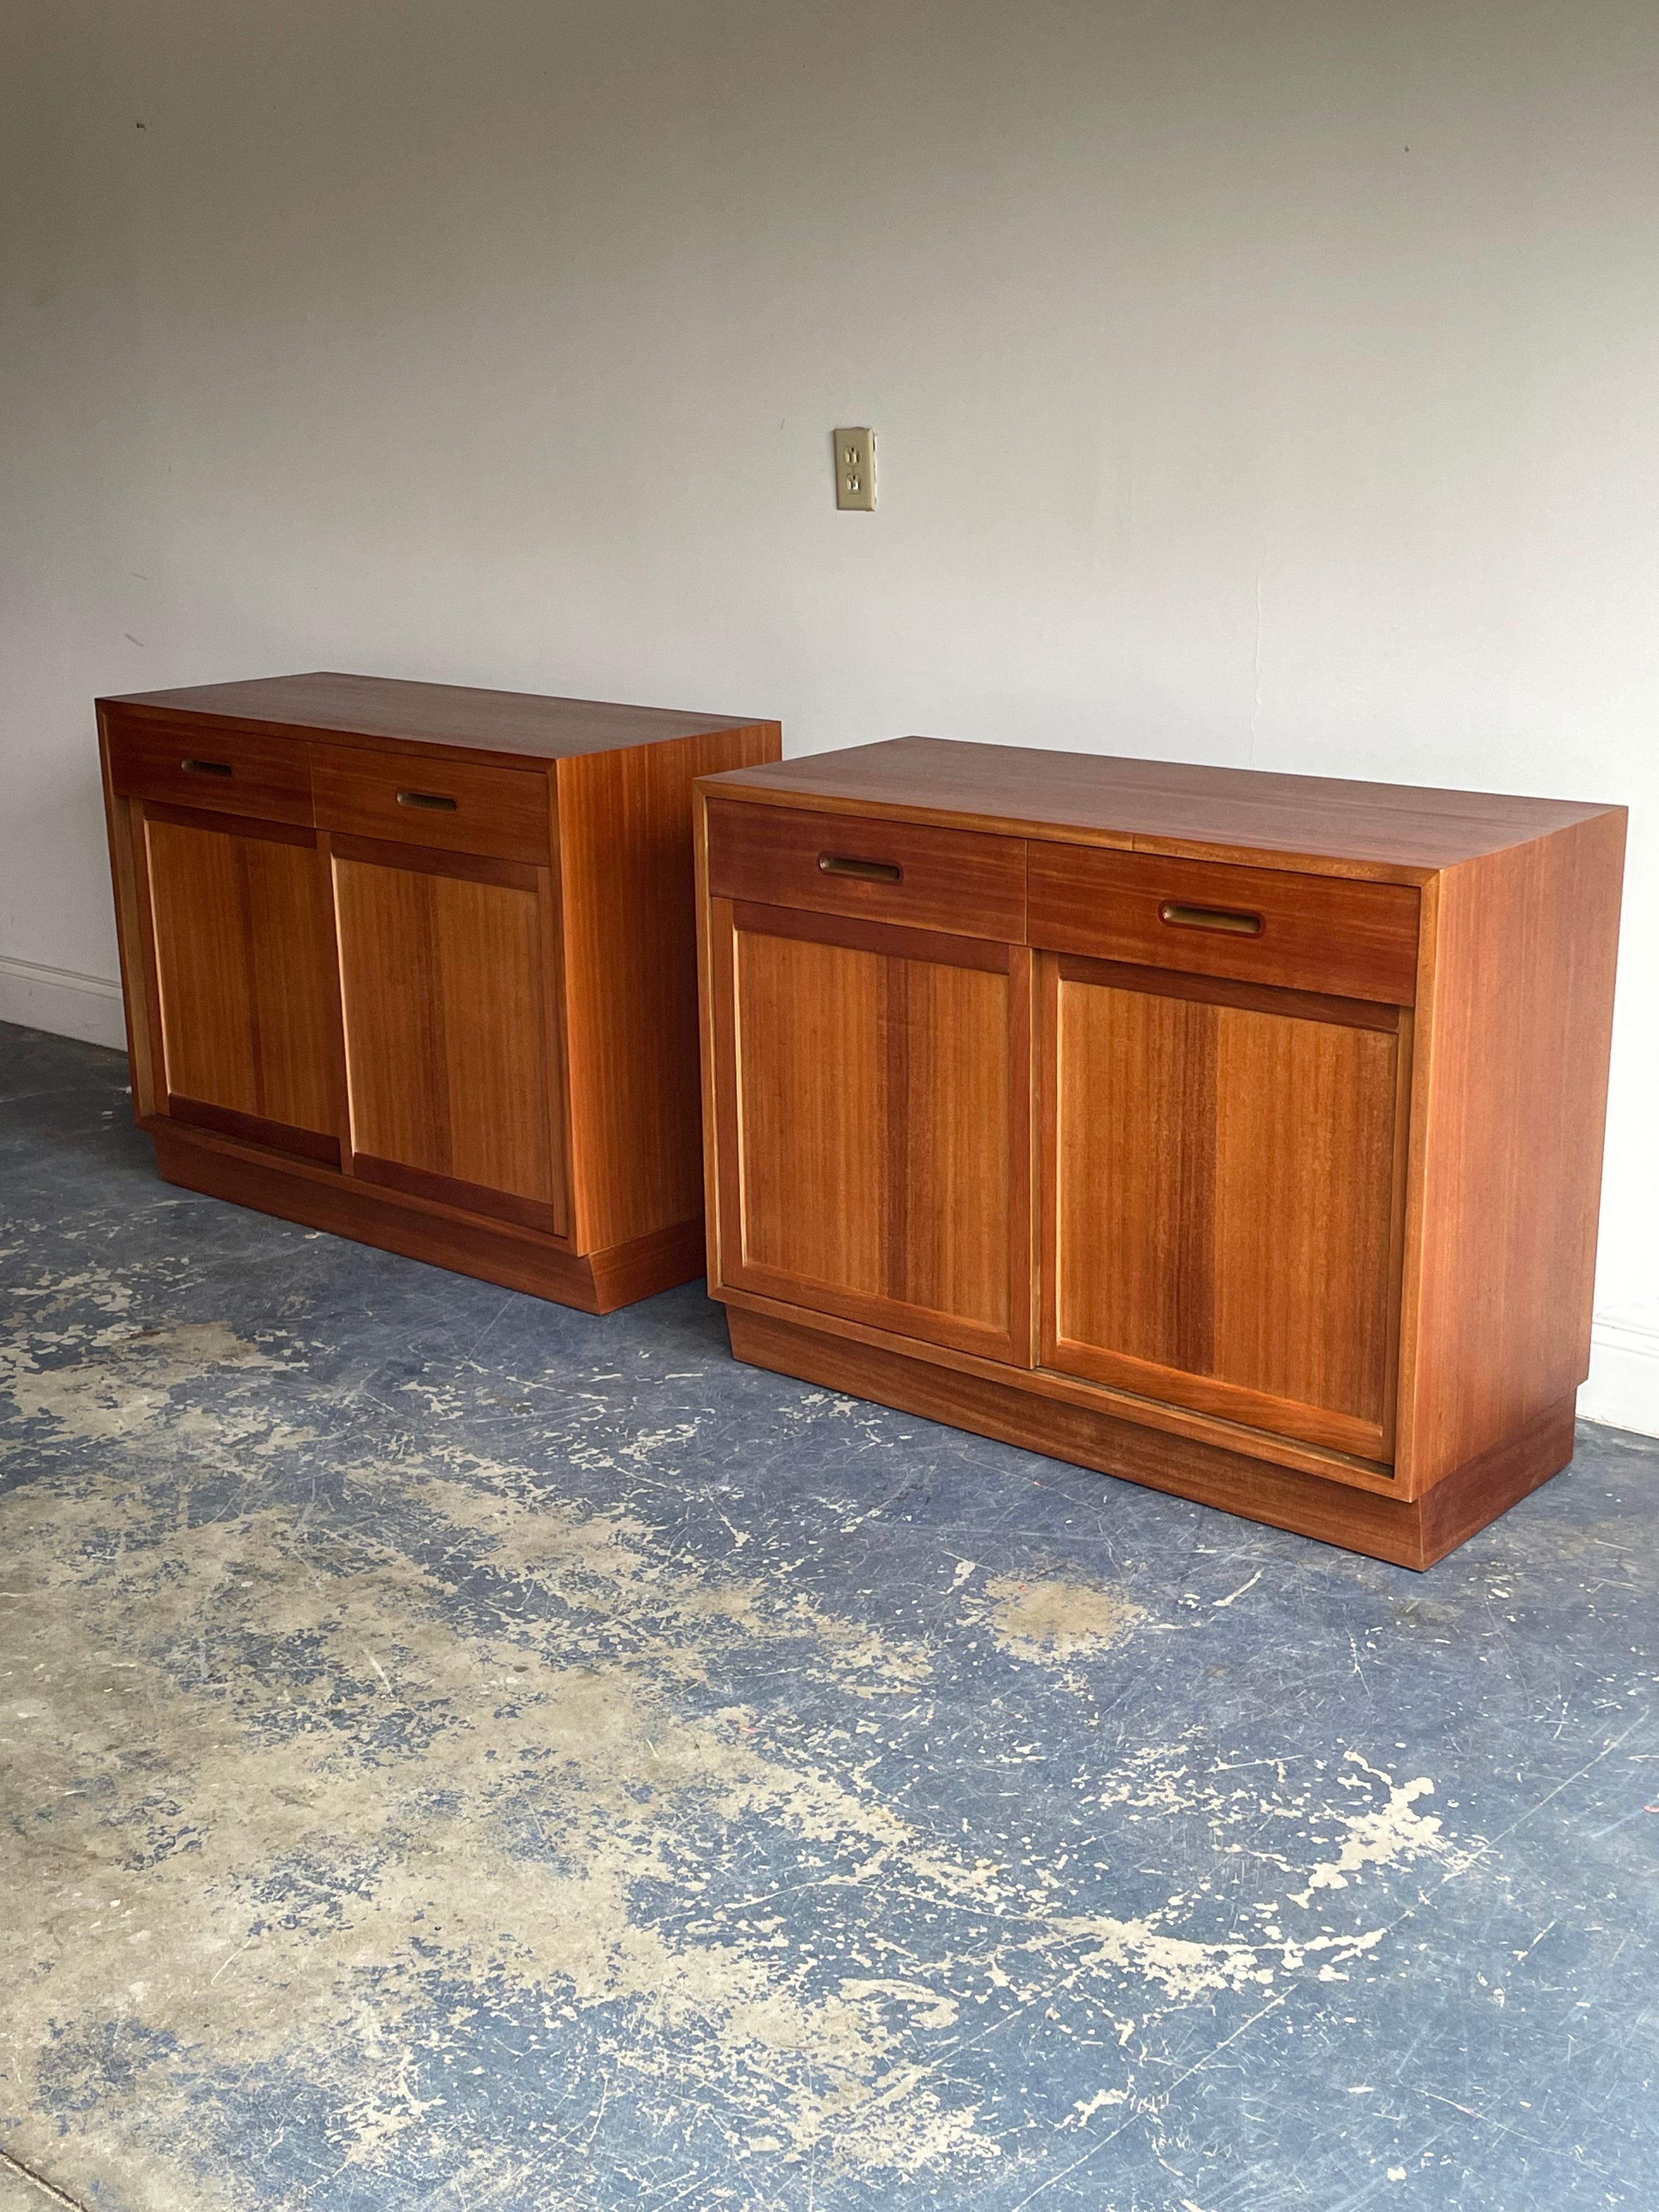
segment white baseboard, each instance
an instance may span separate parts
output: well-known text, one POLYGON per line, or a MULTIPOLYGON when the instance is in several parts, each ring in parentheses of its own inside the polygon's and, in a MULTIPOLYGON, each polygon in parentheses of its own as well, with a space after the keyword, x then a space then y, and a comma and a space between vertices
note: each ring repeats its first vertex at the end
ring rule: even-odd
POLYGON ((1659 1436, 1659 1309, 1632 1307, 1597 1312, 1592 1327, 1590 1375, 1579 1393, 1578 1411, 1581 1419, 1652 1436, 1659 1436))
POLYGON ((0 1018, 78 1040, 125 1049, 126 1042, 120 984, 117 981, 0 954, 0 1018))

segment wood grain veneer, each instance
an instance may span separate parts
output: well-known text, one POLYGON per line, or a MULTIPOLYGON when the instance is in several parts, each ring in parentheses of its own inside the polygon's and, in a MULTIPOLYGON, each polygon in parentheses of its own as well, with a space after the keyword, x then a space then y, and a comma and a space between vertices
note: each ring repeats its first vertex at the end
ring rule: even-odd
POLYGON ((811 924, 783 909, 716 901, 710 923, 722 1097, 717 1122, 726 1140, 720 1179, 726 1280, 751 1291, 1009 1360, 1029 1358, 1029 956, 1003 945, 823 915, 811 924))
POLYGON ((696 775, 777 757, 776 724, 338 676, 305 676, 98 702, 136 1112, 169 1180, 599 1312, 696 1274, 702 1250, 690 808, 696 775))
POLYGON ((763 816, 755 808, 714 804, 709 816, 709 879, 712 894, 769 905, 787 906, 918 928, 1023 941, 1025 934, 1026 859, 1022 841, 846 816, 829 823, 823 815, 778 810, 763 816))
POLYGON ((154 801, 264 822, 311 825, 314 820, 308 757, 277 734, 205 731, 183 716, 162 718, 143 728, 125 721, 112 725, 109 751, 111 786, 124 796, 140 794, 154 801))
POLYGON ((1029 862, 1029 935, 1033 944, 1084 955, 1398 1005, 1411 1004, 1415 992, 1419 939, 1419 896, 1413 889, 1218 863, 1031 841, 1029 862))
POLYGON ((542 866, 549 860, 550 809, 548 778, 539 769, 509 769, 451 760, 412 760, 406 755, 378 754, 342 745, 317 749, 311 774, 316 822, 331 831, 393 841, 419 848, 464 852, 542 866))
POLYGON ((311 831, 157 808, 145 817, 146 868, 152 916, 155 987, 167 1090, 182 1099, 313 1135, 331 1132, 337 1115, 327 912, 319 876, 315 836, 311 831))
MULTIPOLYGON (((1293 864, 1299 872, 1413 884, 1469 859, 1508 848, 1613 811, 1598 804, 1395 786, 1019 746, 961 744, 915 736, 777 763, 744 778, 744 801, 944 823, 1116 848, 1272 866, 1293 864)), ((720 801, 736 798, 730 785, 710 792, 720 801)))
POLYGON ((1619 808, 904 740, 705 780, 699 863, 710 1290, 727 1301, 738 1355, 1420 1567, 1564 1465, 1588 1343, 1625 816, 1619 808), (856 838, 875 853, 884 827, 890 859, 949 836, 1024 859, 1027 899, 959 900, 939 872, 907 927, 904 874, 867 887, 878 913, 837 914, 805 863, 856 838))

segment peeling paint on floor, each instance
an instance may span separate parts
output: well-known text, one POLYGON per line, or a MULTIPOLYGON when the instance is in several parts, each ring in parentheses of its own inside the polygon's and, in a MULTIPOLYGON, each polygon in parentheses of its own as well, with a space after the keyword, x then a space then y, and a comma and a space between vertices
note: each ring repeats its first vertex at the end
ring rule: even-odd
POLYGON ((595 1321, 161 1186, 122 1115, 118 1055, 0 1029, 0 2145, 99 2212, 726 2207, 730 2212, 1059 2212, 1453 2205, 1509 2211, 1659 2203, 1654 1784, 1659 1448, 1587 1429, 1575 1468, 1425 1579, 735 1364, 699 1285, 595 1321))

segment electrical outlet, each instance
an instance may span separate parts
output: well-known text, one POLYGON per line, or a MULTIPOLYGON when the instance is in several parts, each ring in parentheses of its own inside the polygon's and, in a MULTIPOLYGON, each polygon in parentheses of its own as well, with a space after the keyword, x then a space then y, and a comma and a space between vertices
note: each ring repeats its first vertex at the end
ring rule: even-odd
POLYGON ((833 432, 836 466, 836 504, 842 510, 874 511, 876 505, 876 471, 875 433, 867 428, 842 428, 833 432))

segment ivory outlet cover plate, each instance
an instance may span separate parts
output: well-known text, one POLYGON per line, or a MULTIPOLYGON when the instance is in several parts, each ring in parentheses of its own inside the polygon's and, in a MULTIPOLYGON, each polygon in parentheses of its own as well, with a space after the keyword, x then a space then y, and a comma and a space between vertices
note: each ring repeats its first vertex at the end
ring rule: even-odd
POLYGON ((874 511, 876 505, 876 471, 875 434, 869 428, 842 428, 834 432, 837 507, 846 510, 874 511))

